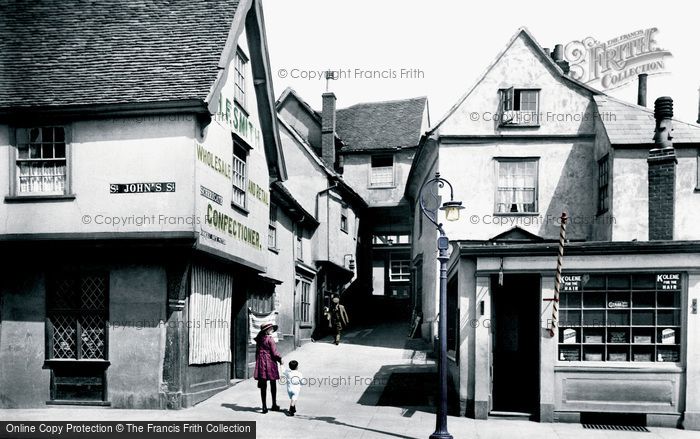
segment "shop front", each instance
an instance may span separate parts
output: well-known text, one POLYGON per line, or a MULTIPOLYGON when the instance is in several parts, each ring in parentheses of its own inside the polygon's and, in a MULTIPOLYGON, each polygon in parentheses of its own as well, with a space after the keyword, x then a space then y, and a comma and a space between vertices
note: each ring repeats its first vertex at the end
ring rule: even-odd
POLYGON ((557 313, 552 310, 555 294, 556 244, 543 243, 490 247, 460 244, 460 258, 453 254, 450 280, 458 285, 459 324, 452 325, 456 353, 450 369, 466 415, 480 418, 506 413, 544 421, 577 422, 604 414, 636 414, 639 423, 697 429, 700 375, 693 364, 698 355, 698 329, 697 301, 700 294, 700 254, 697 243, 572 243, 567 246, 557 313))

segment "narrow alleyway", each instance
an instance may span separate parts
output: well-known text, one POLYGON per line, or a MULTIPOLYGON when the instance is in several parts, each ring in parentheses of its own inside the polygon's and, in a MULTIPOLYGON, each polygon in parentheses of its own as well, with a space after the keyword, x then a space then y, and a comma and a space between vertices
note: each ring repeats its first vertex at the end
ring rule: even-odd
MULTIPOLYGON (((192 408, 178 411, 97 409, 89 408, 57 408, 18 410, 0 410, 0 419, 15 420, 158 420, 163 421, 186 420, 257 420, 257 438, 359 438, 427 438, 434 429, 431 389, 435 370, 434 360, 426 355, 427 345, 420 340, 407 340, 407 325, 391 323, 369 328, 351 328, 339 346, 332 344, 329 338, 305 345, 284 358, 285 364, 293 359, 298 361, 307 382, 300 395, 297 416, 291 417, 284 412, 261 414, 258 389, 254 380, 240 381, 227 390, 192 408)), ((672 429, 650 428, 651 433, 584 430, 580 424, 541 424, 527 421, 499 420, 476 421, 468 418, 451 416, 448 421, 450 431, 455 438, 582 438, 697 438, 699 433, 672 429)), ((283 409, 289 406, 284 386, 278 386, 278 402, 283 409)))

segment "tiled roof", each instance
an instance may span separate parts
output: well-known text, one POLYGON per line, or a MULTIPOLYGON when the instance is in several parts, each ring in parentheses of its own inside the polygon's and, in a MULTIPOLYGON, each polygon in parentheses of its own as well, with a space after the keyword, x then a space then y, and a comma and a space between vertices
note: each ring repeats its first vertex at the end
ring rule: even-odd
POLYGON ((357 104, 337 111, 336 128, 338 135, 345 145, 344 150, 359 150, 414 146, 418 145, 421 135, 422 124, 427 100, 426 96, 417 98, 389 101, 357 104))
MULTIPOLYGON (((605 95, 593 96, 598 108, 599 115, 612 145, 637 144, 653 144, 655 125, 654 113, 652 109, 624 102, 605 95)), ((685 143, 700 143, 700 126, 673 119, 673 125, 672 140, 674 144, 685 143)))
POLYGON ((174 2, 167 0, 104 0, 85 2, 73 0, 37 0, 33 1, 3 0, 0 4, 0 16, 4 17, 0 31, 0 107, 16 107, 155 102, 192 99, 204 100, 217 77, 219 62, 239 0, 191 0, 174 2))

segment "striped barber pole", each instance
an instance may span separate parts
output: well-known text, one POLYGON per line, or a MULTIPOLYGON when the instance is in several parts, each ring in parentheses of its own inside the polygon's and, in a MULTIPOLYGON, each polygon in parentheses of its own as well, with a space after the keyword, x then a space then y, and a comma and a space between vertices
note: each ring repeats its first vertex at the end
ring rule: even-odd
POLYGON ((564 246, 566 238, 566 225, 568 218, 565 211, 560 218, 561 222, 557 260, 554 297, 552 300, 552 313, 551 326, 549 330, 550 336, 554 337, 555 336, 558 320, 558 306, 562 280, 562 269, 564 250, 564 246))

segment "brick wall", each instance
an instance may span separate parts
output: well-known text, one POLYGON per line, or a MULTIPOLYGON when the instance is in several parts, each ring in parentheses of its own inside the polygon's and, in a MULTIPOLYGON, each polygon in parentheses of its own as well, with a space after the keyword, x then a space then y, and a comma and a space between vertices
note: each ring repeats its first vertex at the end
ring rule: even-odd
POLYGON ((648 163, 649 201, 648 205, 649 225, 649 240, 673 240, 675 176, 677 161, 674 148, 665 148, 663 149, 652 149, 649 154, 648 163))

